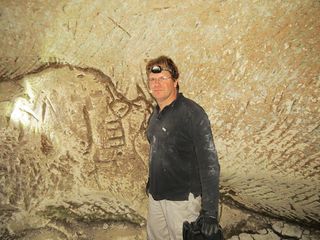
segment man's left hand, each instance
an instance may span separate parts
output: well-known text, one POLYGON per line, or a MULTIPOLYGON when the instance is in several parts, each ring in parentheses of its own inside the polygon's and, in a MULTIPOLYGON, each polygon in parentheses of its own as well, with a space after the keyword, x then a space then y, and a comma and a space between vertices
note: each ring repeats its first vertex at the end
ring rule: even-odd
POLYGON ((211 239, 216 233, 217 235, 218 229, 218 224, 217 219, 211 216, 208 216, 204 215, 201 220, 202 224, 201 228, 201 232, 206 238, 211 239))

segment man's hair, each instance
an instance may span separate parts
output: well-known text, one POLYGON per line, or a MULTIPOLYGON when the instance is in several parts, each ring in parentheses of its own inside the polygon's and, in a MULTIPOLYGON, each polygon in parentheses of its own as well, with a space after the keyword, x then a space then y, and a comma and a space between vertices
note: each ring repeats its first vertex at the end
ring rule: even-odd
POLYGON ((146 71, 147 77, 151 71, 151 68, 156 65, 160 65, 162 67, 169 69, 171 76, 174 80, 177 80, 179 77, 179 71, 172 59, 166 56, 160 56, 156 58, 149 60, 149 61, 146 66, 146 71))

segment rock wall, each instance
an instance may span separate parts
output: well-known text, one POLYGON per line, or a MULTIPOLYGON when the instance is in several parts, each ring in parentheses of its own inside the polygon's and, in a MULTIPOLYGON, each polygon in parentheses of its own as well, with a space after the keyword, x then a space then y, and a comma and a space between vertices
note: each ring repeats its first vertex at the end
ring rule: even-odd
MULTIPOLYGON (((0 222, 9 235, 22 236, 25 230, 44 228, 57 229, 70 239, 77 237, 63 229, 69 224, 101 223, 116 227, 119 222, 136 229, 144 226, 147 202, 144 193, 144 184, 147 176, 148 146, 144 134, 147 119, 154 103, 147 89, 144 67, 147 60, 162 54, 172 56, 181 71, 180 86, 182 92, 202 105, 210 117, 221 166, 221 201, 229 205, 304 226, 315 227, 319 225, 320 213, 320 116, 319 112, 320 62, 320 22, 317 17, 320 12, 320 2, 316 0, 272 1, 187 1, 180 3, 173 1, 132 1, 120 4, 116 1, 27 1, 23 2, 1 1, 0 20, 1 41, 0 56, 0 222)), ((221 216, 225 229, 236 224, 226 214, 221 216)))

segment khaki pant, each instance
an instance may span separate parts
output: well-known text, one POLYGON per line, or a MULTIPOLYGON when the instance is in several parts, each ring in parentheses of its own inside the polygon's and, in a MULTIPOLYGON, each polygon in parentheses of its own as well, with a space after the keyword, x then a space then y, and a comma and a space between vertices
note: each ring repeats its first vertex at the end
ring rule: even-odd
POLYGON ((147 223, 147 230, 148 240, 182 240, 182 227, 185 220, 190 222, 195 221, 199 214, 201 207, 201 197, 194 198, 193 194, 190 193, 188 200, 184 201, 174 201, 164 200, 156 201, 149 193, 149 209, 147 223))

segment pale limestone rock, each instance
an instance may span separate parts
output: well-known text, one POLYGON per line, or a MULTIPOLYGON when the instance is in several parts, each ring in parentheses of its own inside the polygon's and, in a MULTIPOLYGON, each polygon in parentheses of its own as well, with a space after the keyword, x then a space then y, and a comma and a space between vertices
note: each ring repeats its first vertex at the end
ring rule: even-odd
POLYGON ((118 93, 108 78, 95 71, 91 72, 80 69, 74 69, 67 66, 56 67, 20 80, 20 86, 25 88, 26 94, 19 94, 12 107, 10 116, 3 116, 4 120, 10 119, 6 128, 1 128, 1 163, 3 175, 2 182, 3 187, 1 201, 3 211, 4 204, 8 204, 7 210, 13 215, 8 216, 7 226, 11 233, 17 233, 26 229, 45 226, 49 219, 64 221, 76 220, 81 221, 122 221, 144 226, 144 221, 146 201, 144 189, 146 171, 144 142, 147 141, 141 137, 141 129, 146 120, 147 103, 143 96, 130 101, 118 93), (63 82, 68 79, 67 85, 63 82))
POLYGON ((267 235, 268 234, 268 230, 266 229, 261 229, 257 232, 262 235, 267 235))
POLYGON ((280 221, 278 221, 272 224, 272 228, 273 228, 275 232, 277 232, 281 234, 282 232, 283 226, 284 228, 284 223, 280 221))
MULTIPOLYGON (((271 231, 269 231, 265 234, 251 234, 252 239, 255 240, 281 240, 281 239, 278 235, 271 231)), ((241 240, 241 238, 239 239, 241 240)))
POLYGON ((286 223, 282 222, 277 222, 273 224, 272 227, 274 230, 276 232, 281 235, 289 237, 295 237, 300 239, 302 236, 303 232, 303 228, 302 228, 299 226, 286 223))
POLYGON ((239 237, 238 236, 234 236, 228 239, 229 240, 239 240, 239 237))
POLYGON ((300 226, 298 226, 290 224, 285 223, 283 228, 282 231, 282 235, 292 237, 301 238, 303 230, 300 226))
POLYGON ((319 240, 320 233, 319 228, 318 230, 312 233, 308 232, 310 233, 303 234, 301 240, 319 240))
POLYGON ((243 233, 242 232, 239 236, 239 240, 253 240, 253 237, 252 239, 251 234, 243 233))

